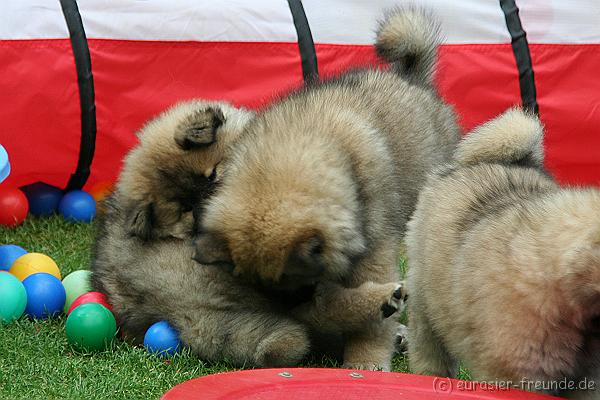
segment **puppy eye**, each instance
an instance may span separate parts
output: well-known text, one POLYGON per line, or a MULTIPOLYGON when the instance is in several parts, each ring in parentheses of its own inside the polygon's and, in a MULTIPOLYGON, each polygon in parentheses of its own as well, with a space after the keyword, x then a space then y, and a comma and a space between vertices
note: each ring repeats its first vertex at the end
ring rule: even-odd
POLYGON ((217 176, 217 171, 216 166, 212 171, 211 175, 207 178, 211 181, 215 181, 215 180, 217 176))

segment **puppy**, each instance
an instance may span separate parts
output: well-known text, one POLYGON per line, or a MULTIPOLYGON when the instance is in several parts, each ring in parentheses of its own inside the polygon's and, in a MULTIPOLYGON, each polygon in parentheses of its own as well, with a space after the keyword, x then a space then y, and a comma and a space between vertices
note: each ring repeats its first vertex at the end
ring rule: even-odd
POLYGON ((543 128, 538 119, 518 109, 512 109, 495 119, 477 128, 459 144, 453 163, 433 173, 420 196, 417 208, 408 226, 407 236, 409 308, 409 357, 411 370, 416 373, 443 376, 455 375, 458 360, 464 362, 477 380, 502 381, 530 390, 541 388, 557 394, 599 399, 600 391, 556 392, 557 384, 565 379, 576 385, 598 375, 600 362, 600 191, 592 188, 560 188, 543 169, 543 128))
POLYGON ((441 101, 431 83, 439 28, 427 14, 415 9, 398 10, 388 14, 379 28, 375 50, 393 65, 390 70, 370 69, 352 72, 299 90, 265 110, 248 124, 224 164, 224 172, 216 193, 207 202, 196 247, 196 259, 203 264, 231 263, 241 277, 290 294, 302 286, 317 286, 313 307, 301 307, 294 316, 304 321, 309 321, 319 329, 337 331, 345 336, 344 366, 356 368, 390 368, 397 321, 382 316, 381 304, 405 298, 398 274, 399 250, 406 223, 415 206, 418 192, 431 168, 449 160, 459 137, 453 110, 441 101), (352 302, 359 297, 376 305, 367 318, 353 318, 352 302), (315 306, 320 302, 328 305, 327 310, 315 306))
POLYGON ((135 342, 141 342, 148 327, 157 320, 167 320, 179 331, 181 341, 204 360, 227 360, 238 366, 248 365, 261 367, 291 365, 298 363, 309 351, 308 329, 285 314, 257 291, 233 278, 230 272, 220 267, 199 265, 193 260, 191 206, 201 209, 201 202, 213 191, 215 169, 229 146, 252 116, 250 112, 219 102, 192 101, 177 105, 150 122, 140 131, 140 144, 127 155, 115 192, 106 202, 106 212, 99 220, 92 265, 94 289, 106 294, 113 307, 123 333, 135 342))
POLYGON ((216 166, 223 157, 225 151, 237 137, 239 133, 254 114, 242 108, 237 109, 224 102, 194 100, 177 104, 146 124, 138 133, 139 143, 124 159, 124 165, 116 186, 116 190, 127 219, 130 233, 144 240, 173 236, 182 238, 190 236, 193 226, 193 208, 209 196, 214 187, 214 181, 216 177, 216 166))

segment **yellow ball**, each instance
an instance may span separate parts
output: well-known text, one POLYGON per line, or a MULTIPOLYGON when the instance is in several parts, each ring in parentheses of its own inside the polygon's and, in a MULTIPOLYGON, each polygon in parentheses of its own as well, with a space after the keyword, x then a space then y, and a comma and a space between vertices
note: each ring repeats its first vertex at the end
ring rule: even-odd
POLYGON ((56 277, 60 280, 61 276, 60 270, 54 260, 48 256, 40 253, 28 253, 16 259, 10 268, 9 272, 19 279, 21 281, 25 280, 30 275, 41 272, 48 273, 56 277))

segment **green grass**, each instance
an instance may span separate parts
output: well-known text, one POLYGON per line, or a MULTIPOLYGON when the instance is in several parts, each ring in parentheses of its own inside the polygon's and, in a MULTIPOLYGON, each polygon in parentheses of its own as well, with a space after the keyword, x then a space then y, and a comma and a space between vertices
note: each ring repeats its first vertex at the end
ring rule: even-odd
MULTIPOLYGON (((92 354, 76 353, 67 342, 64 329, 65 317, 44 321, 33 321, 23 318, 13 324, 0 326, 0 399, 145 399, 158 398, 172 386, 195 377, 234 369, 228 364, 205 363, 187 352, 166 360, 160 359, 148 353, 143 349, 118 340, 106 351, 92 354)), ((0 244, 17 244, 32 252, 40 252, 48 255, 56 261, 64 276, 75 270, 89 268, 93 226, 86 224, 70 224, 58 216, 45 219, 28 218, 23 225, 15 229, 0 228, 0 244)), ((305 366, 320 367, 336 367, 335 361, 325 359, 309 361, 305 366)), ((394 371, 408 372, 406 357, 399 356, 394 359, 394 371)))

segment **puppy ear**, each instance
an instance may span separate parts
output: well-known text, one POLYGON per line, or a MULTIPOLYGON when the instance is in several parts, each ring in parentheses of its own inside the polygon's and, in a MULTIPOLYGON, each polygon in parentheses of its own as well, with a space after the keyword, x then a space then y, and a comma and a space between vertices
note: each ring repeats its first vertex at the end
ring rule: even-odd
POLYGON ((155 222, 155 218, 153 204, 149 202, 149 204, 134 208, 130 211, 127 220, 127 225, 129 234, 139 238, 144 241, 147 241, 153 238, 153 233, 155 222))
POLYGON ((225 121, 224 114, 220 108, 209 107, 207 109, 193 113, 178 126, 174 136, 174 140, 181 149, 186 150, 209 146, 215 142, 218 129, 222 126, 225 121))
POLYGON ((193 259, 202 264, 231 264, 232 262, 230 252, 226 242, 220 237, 212 233, 207 233, 205 232, 198 235, 195 241, 195 252, 193 259))

